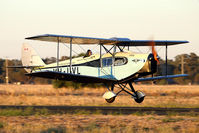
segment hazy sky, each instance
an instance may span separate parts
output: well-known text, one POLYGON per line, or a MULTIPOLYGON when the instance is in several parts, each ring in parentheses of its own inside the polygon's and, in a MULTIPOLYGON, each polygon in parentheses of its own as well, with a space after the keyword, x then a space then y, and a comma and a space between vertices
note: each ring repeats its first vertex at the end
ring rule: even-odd
MULTIPOLYGON (((30 43, 35 48, 42 57, 50 57, 56 55, 56 44, 36 41, 30 41, 23 39, 26 37, 43 34, 58 34, 79 36, 98 37, 106 38, 115 37, 126 37, 132 39, 149 39, 152 37, 157 40, 187 40, 191 42, 188 44, 169 47, 169 58, 173 58, 178 54, 194 52, 199 56, 199 0, 0 0, 0 58, 10 57, 11 58, 20 58, 21 54, 21 44, 25 42, 30 43)), ((69 51, 68 49, 62 46, 61 54, 64 55, 64 54, 68 55, 69 51)), ((159 54, 162 58, 164 55, 164 48, 158 48, 159 54)), ((74 47, 76 52, 80 52, 80 47, 74 47)), ((146 52, 148 50, 143 50, 139 48, 142 52, 146 52)), ((136 48, 130 50, 138 51, 136 48)), ((96 49, 93 51, 97 52, 96 47, 92 46, 96 49)), ((88 45, 85 49, 89 48, 88 45)))

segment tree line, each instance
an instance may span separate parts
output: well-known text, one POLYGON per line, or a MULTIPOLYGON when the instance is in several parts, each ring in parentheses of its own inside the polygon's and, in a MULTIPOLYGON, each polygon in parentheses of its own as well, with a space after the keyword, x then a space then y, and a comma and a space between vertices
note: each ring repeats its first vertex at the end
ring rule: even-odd
MULTIPOLYGON (((199 84, 199 56, 194 53, 189 53, 191 54, 184 54, 178 55, 172 60, 168 60, 168 75, 179 74, 184 73, 190 75, 187 77, 173 79, 167 80, 169 81, 164 80, 160 80, 155 83, 160 84, 168 84, 166 83, 173 84, 199 84)), ((13 68, 9 68, 8 73, 9 79, 9 83, 14 83, 19 82, 25 84, 53 84, 55 87, 70 86, 77 88, 81 86, 86 86, 86 84, 79 84, 71 82, 61 81, 54 80, 41 78, 34 77, 30 77, 23 75, 26 73, 24 69, 13 68)), ((6 74, 6 60, 4 59, 0 59, 0 83, 4 83, 7 81, 5 80, 6 74)), ((155 73, 156 76, 161 75, 165 75, 166 71, 165 60, 161 59, 160 58, 160 62, 158 65, 158 69, 156 75, 155 73)), ((18 66, 22 65, 20 60, 14 59, 12 60, 7 60, 8 62, 8 66, 18 66)), ((42 60, 47 64, 52 63, 56 61, 56 57, 52 57, 50 58, 46 58, 42 60)), ((70 57, 64 56, 62 56, 60 60, 64 60, 69 58, 70 57)), ((88 84, 93 87, 95 87, 99 85, 92 84, 88 84)), ((83 53, 82 53, 77 56, 82 56, 85 54, 83 53)), ((151 83, 149 82, 142 82, 145 83, 151 83)))

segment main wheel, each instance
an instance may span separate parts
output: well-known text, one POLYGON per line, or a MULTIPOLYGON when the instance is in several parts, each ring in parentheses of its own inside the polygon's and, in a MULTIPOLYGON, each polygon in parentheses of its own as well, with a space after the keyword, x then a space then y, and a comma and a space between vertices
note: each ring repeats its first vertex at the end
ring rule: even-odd
POLYGON ((138 103, 142 103, 144 99, 145 95, 144 93, 140 91, 136 91, 135 94, 136 94, 136 98, 134 100, 138 103))
POLYGON ((135 99, 136 102, 138 103, 142 103, 144 99, 144 97, 143 97, 139 99, 135 99))
POLYGON ((115 97, 113 97, 109 99, 104 99, 109 103, 111 103, 115 101, 115 97))

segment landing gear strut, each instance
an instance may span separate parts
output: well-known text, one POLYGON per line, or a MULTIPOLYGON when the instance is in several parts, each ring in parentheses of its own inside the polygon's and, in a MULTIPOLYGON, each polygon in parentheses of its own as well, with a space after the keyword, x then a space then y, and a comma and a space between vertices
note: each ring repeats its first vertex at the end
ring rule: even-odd
POLYGON ((144 99, 145 95, 144 93, 138 90, 139 91, 135 91, 133 86, 131 82, 129 82, 129 85, 131 89, 135 96, 133 96, 134 100, 138 103, 142 103, 144 99))
POLYGON ((127 87, 127 83, 125 83, 121 84, 123 83, 118 83, 118 85, 120 89, 121 90, 116 93, 115 95, 114 91, 113 93, 115 85, 113 84, 112 83, 111 90, 107 87, 109 91, 104 94, 103 97, 108 103, 110 103, 114 102, 115 99, 118 94, 123 91, 127 93, 132 96, 133 99, 138 103, 142 103, 144 99, 145 95, 144 93, 138 90, 139 91, 135 91, 135 90, 131 82, 128 83, 130 85, 128 86, 132 89, 130 89, 127 87))

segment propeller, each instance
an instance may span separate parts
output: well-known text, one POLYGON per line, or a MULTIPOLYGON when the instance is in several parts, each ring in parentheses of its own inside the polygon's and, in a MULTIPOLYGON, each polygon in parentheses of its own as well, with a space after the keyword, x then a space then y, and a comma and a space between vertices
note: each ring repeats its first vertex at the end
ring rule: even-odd
POLYGON ((149 42, 149 46, 151 46, 151 50, 155 60, 159 63, 159 58, 157 52, 155 48, 155 42, 153 40, 149 42))

